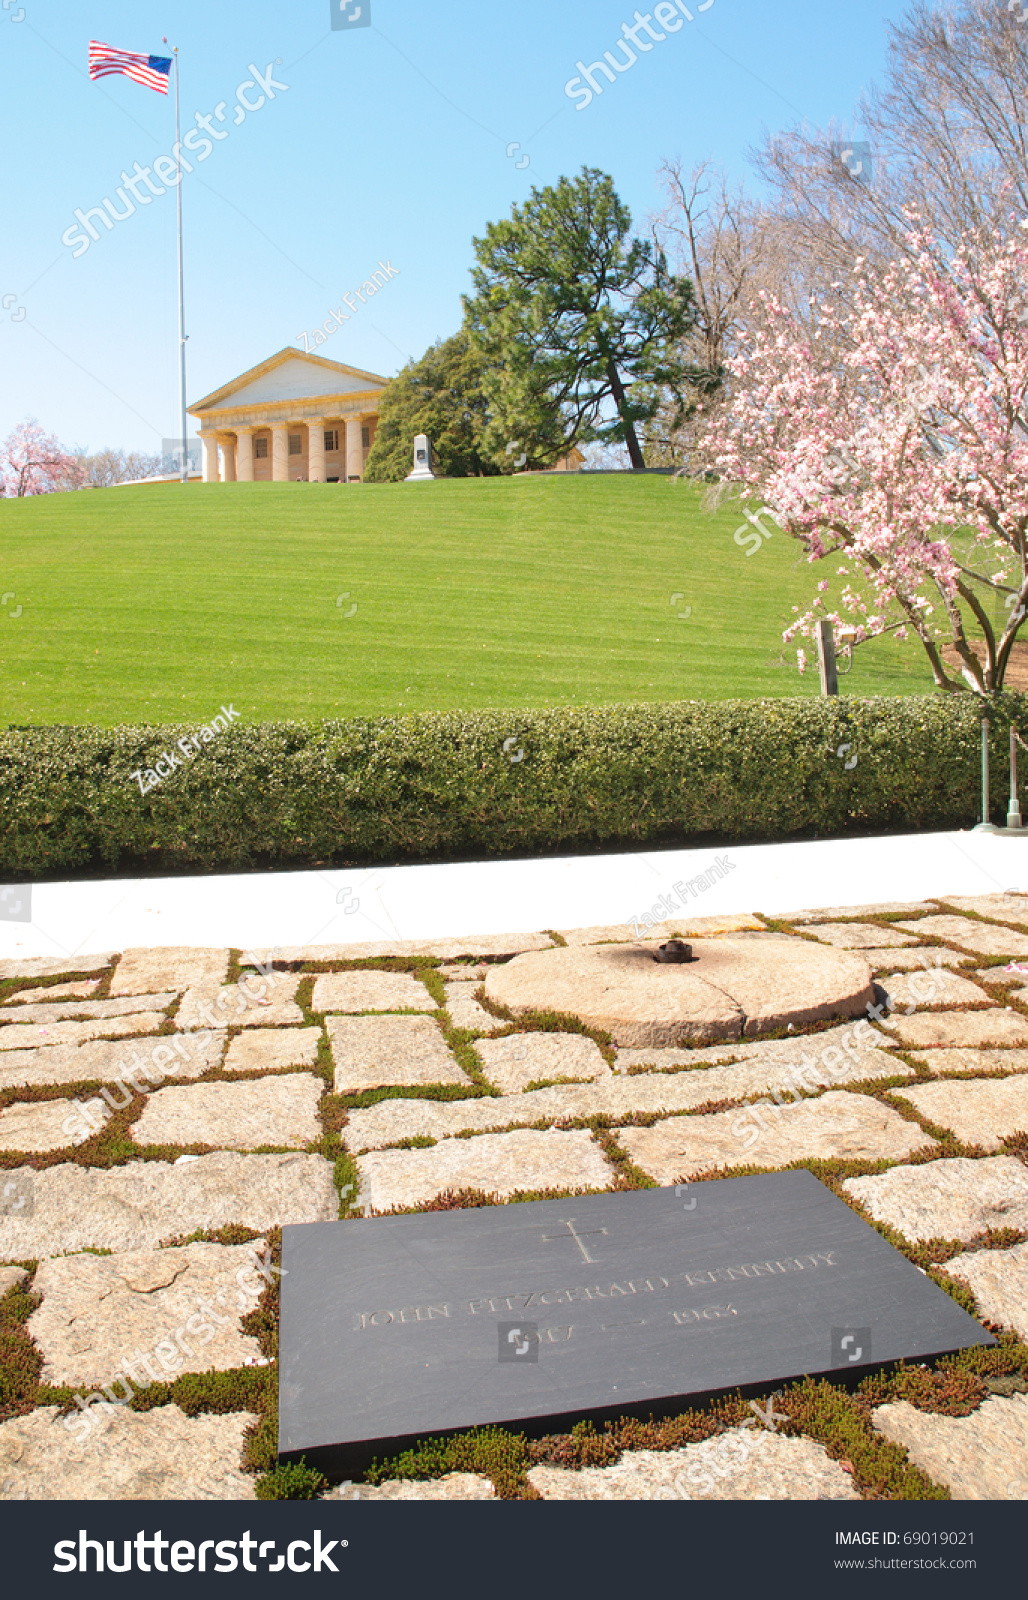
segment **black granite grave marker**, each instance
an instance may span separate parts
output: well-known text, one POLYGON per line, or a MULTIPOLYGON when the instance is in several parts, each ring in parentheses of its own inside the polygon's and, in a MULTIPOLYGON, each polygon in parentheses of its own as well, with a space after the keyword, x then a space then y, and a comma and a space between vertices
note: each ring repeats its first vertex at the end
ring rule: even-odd
POLYGON ((280 1354, 279 1454, 346 1476, 429 1435, 493 1423, 538 1434, 623 1414, 662 1415, 727 1389, 762 1390, 805 1375, 855 1375, 904 1357, 913 1361, 995 1341, 970 1316, 807 1171, 790 1172, 688 1185, 689 1200, 671 1187, 478 1209, 284 1227, 280 1354))

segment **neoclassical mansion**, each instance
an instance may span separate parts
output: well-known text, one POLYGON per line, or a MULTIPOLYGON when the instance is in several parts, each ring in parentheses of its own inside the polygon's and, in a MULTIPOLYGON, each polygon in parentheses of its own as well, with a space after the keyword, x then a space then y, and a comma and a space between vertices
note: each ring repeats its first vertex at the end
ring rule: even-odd
POLYGON ((188 408, 190 415, 200 423, 204 482, 265 481, 360 482, 376 433, 381 395, 389 379, 288 347, 188 408))

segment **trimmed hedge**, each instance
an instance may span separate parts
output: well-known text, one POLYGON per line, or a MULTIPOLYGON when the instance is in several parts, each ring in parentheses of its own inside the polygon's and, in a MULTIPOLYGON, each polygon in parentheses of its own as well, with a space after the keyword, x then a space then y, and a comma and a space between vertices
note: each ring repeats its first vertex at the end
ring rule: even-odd
MULTIPOLYGON (((9 879, 87 870, 187 871, 325 864, 348 865, 691 843, 772 840, 801 834, 963 828, 978 820, 980 703, 971 694, 894 699, 816 698, 630 705, 523 712, 447 713, 369 720, 233 725, 144 797, 134 776, 193 729, 182 727, 12 727, 0 735, 0 874, 9 879)), ((1024 715, 1024 697, 1007 694, 993 705, 993 817, 1005 817, 1007 726, 1024 715)))

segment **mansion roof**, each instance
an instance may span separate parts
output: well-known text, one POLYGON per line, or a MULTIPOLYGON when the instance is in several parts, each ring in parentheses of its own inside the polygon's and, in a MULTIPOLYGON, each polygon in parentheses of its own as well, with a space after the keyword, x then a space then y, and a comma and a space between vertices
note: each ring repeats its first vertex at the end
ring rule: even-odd
POLYGON ((355 400, 371 400, 368 410, 377 410, 376 401, 388 382, 388 378, 291 347, 287 347, 190 406, 189 415, 202 418, 240 409, 250 411, 264 407, 280 407, 284 404, 355 400))

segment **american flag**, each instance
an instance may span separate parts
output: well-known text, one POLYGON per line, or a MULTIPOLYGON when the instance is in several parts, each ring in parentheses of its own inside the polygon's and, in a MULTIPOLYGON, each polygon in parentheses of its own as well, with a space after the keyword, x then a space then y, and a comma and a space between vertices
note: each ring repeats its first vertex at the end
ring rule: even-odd
POLYGON ((168 91, 168 81, 172 63, 172 59, 118 50, 99 41, 91 40, 89 46, 89 76, 94 80, 113 74, 124 74, 140 84, 166 95, 168 91))

